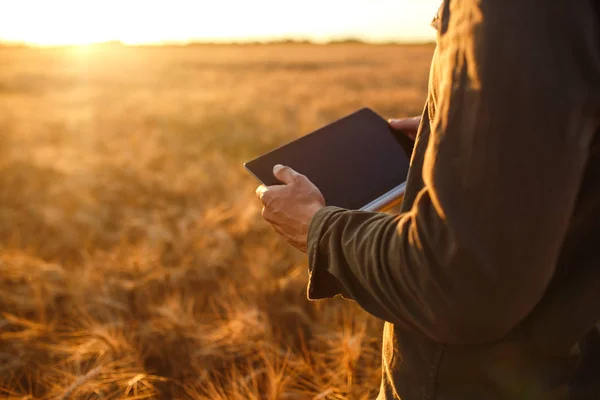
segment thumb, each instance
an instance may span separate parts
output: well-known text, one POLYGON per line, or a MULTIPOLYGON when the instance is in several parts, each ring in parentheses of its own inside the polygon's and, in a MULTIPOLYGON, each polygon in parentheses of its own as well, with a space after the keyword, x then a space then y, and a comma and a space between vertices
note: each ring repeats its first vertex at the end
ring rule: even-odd
POLYGON ((288 184, 294 182, 299 175, 299 173, 289 167, 278 164, 273 167, 273 173, 276 178, 283 183, 288 184))

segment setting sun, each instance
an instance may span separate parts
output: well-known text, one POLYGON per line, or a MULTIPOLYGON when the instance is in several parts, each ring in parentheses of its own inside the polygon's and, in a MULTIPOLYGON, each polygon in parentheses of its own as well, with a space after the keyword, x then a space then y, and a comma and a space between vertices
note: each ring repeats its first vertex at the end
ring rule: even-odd
POLYGON ((309 39, 319 41, 352 37, 372 41, 429 41, 434 35, 429 23, 439 4, 439 0, 362 0, 330 1, 307 0, 295 2, 281 2, 273 0, 256 0, 252 1, 228 0, 207 3, 188 0, 160 1, 118 1, 114 0, 100 1, 61 0, 52 2, 31 0, 25 0, 0 5, 0 41, 17 42, 40 45, 79 45, 105 41, 116 40, 129 44, 142 44, 168 42, 273 40, 285 38, 309 39))

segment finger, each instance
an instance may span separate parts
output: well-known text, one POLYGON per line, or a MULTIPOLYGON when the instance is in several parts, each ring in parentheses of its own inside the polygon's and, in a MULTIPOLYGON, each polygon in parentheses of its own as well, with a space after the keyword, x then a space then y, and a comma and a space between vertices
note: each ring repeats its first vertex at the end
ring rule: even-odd
POLYGON ((388 122, 391 127, 396 130, 407 130, 411 131, 414 130, 415 126, 418 126, 421 117, 412 117, 408 118, 394 119, 389 119, 388 122))
POLYGON ((297 172, 289 167, 278 164, 274 166, 273 171, 274 176, 280 181, 286 184, 292 183, 301 175, 297 172))
POLYGON ((257 196, 266 208, 271 207, 274 199, 281 195, 280 192, 281 190, 286 188, 288 186, 282 185, 277 185, 267 186, 261 185, 257 190, 257 196))
POLYGON ((266 206, 263 206, 261 213, 262 218, 268 221, 270 217, 270 212, 267 208, 266 206))
MULTIPOLYGON (((264 206, 261 213, 262 218, 267 222, 275 229, 275 225, 274 224, 276 215, 268 206, 264 206)), ((280 233, 282 232, 277 232, 280 233)))
POLYGON ((262 201, 263 199, 264 194, 268 191, 268 188, 264 185, 260 185, 256 190, 256 192, 255 192, 258 199, 262 201))
POLYGON ((403 134, 413 140, 416 140, 416 135, 420 121, 420 117, 413 117, 415 118, 397 119, 392 119, 388 120, 389 125, 394 131, 399 132, 403 134))

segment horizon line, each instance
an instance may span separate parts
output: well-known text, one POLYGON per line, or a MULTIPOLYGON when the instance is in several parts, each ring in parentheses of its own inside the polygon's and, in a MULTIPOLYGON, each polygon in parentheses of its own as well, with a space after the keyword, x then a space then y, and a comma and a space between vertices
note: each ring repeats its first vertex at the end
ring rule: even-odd
POLYGON ((347 44, 382 45, 420 45, 435 44, 435 40, 424 38, 379 40, 373 40, 351 37, 345 38, 335 38, 327 40, 317 40, 309 38, 286 38, 266 39, 212 40, 173 40, 149 42, 129 43, 119 40, 111 40, 101 41, 85 44, 41 44, 32 42, 22 41, 0 40, 0 47, 9 48, 71 48, 94 47, 182 47, 200 45, 258 45, 281 44, 301 44, 324 45, 347 44))

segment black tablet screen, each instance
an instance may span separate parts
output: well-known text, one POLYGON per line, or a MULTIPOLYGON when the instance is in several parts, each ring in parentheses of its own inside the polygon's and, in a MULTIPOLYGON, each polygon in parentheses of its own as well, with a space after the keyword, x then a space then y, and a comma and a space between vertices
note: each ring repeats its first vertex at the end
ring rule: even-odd
POLYGON ((396 133, 390 130, 387 121, 368 108, 364 108, 316 131, 291 142, 245 164, 246 168, 265 185, 281 184, 273 175, 272 168, 277 164, 286 165, 307 176, 322 192, 328 205, 332 205, 350 209, 359 209, 405 182, 409 166, 409 159, 412 148, 412 141, 400 133, 396 133))

